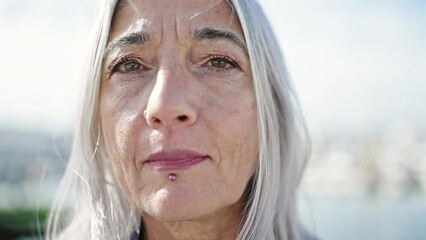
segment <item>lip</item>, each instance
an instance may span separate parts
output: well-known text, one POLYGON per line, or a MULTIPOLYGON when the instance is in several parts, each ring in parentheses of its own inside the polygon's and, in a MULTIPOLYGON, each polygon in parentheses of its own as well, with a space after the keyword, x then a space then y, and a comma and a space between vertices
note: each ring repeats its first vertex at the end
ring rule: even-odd
POLYGON ((209 157, 208 155, 204 155, 193 151, 185 150, 174 150, 170 151, 161 151, 153 154, 148 157, 144 162, 156 170, 172 170, 185 169, 190 167, 196 164, 208 159, 209 157))

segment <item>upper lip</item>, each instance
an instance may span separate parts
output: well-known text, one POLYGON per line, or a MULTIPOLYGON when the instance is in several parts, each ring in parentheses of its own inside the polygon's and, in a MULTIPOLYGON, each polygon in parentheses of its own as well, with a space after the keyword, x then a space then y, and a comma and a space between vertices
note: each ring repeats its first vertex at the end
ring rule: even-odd
POLYGON ((171 161, 184 159, 189 158, 200 158, 209 157, 208 155, 202 154, 194 151, 188 150, 170 150, 168 151, 160 151, 150 155, 145 161, 145 162, 152 161, 171 161))

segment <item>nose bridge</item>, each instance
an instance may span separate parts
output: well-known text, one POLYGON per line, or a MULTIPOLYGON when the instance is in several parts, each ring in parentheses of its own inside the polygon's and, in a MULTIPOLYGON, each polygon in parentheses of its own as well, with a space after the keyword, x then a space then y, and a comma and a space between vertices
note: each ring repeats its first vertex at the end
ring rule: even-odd
POLYGON ((158 70, 154 85, 148 100, 145 115, 146 120, 149 126, 156 129, 163 127, 169 127, 177 125, 192 125, 196 120, 197 116, 194 99, 191 93, 190 85, 188 80, 189 74, 186 73, 185 69, 176 63, 172 64, 166 63, 158 70))
POLYGON ((185 93, 181 91, 184 91, 183 83, 178 81, 176 78, 180 75, 175 67, 170 67, 166 68, 164 67, 159 69, 154 86, 149 99, 148 105, 154 104, 162 108, 168 108, 173 107, 173 102, 177 103, 176 100, 182 98, 185 93))

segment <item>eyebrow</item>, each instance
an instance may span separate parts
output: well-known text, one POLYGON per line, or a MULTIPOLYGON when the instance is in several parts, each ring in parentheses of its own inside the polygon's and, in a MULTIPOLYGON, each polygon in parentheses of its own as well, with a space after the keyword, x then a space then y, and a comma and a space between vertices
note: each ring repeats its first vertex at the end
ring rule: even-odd
MULTIPOLYGON (((215 29, 206 27, 200 30, 195 30, 193 36, 194 40, 198 41, 213 40, 227 40, 240 47, 247 55, 248 51, 246 45, 236 34, 228 31, 215 29)), ((110 42, 107 46, 104 51, 104 57, 108 55, 116 49, 122 46, 127 45, 141 45, 145 44, 151 40, 151 35, 146 32, 143 31, 139 32, 133 32, 122 36, 110 42)))
POLYGON ((247 47, 244 41, 239 38, 236 34, 228 31, 221 30, 210 28, 207 27, 200 30, 195 30, 194 35, 194 39, 198 41, 209 40, 226 40, 230 41, 239 47, 247 54, 248 52, 247 47))
POLYGON ((116 49, 124 45, 142 45, 146 43, 151 40, 151 36, 146 32, 141 31, 143 32, 133 32, 120 37, 116 39, 115 39, 108 44, 104 51, 104 56, 106 56, 116 49))

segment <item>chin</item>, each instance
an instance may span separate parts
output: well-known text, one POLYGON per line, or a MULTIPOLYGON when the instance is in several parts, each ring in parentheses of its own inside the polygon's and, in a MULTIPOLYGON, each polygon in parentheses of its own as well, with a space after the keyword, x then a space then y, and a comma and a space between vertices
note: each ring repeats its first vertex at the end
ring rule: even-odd
POLYGON ((146 211, 142 211, 158 220, 163 221, 190 221, 205 218, 214 213, 213 202, 206 199, 202 202, 201 197, 196 194, 189 189, 175 184, 174 186, 161 189, 155 193, 153 197, 149 201, 146 211))

